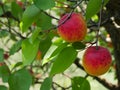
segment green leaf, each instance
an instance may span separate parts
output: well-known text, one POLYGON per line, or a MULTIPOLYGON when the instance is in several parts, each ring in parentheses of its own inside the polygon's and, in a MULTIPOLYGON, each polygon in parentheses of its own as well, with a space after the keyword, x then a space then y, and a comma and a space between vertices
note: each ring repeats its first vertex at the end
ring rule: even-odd
POLYGON ((35 5, 32 5, 28 7, 27 8, 24 12, 23 15, 22 22, 21 26, 22 30, 23 33, 27 31, 29 26, 35 21, 38 19, 40 11, 35 5))
POLYGON ((55 6, 55 1, 53 0, 33 0, 36 6, 41 9, 44 10, 49 9, 55 6))
POLYGON ((54 51, 50 57, 52 57, 60 53, 68 44, 66 43, 62 43, 64 44, 59 45, 54 51))
POLYGON ((20 62, 17 62, 12 69, 12 70, 22 65, 24 63, 20 62))
MULTIPOLYGON (((88 20, 94 15, 99 12, 101 7, 102 1, 103 0, 90 0, 87 6, 86 13, 86 20, 88 20)), ((106 5, 109 0, 104 0, 104 5, 106 5)))
POLYGON ((25 69, 20 69, 22 70, 19 70, 10 75, 8 83, 9 83, 10 90, 29 90, 30 86, 32 83, 32 77, 29 72, 29 71, 25 69))
POLYGON ((0 48, 0 62, 3 62, 4 60, 4 50, 0 48))
POLYGON ((15 2, 12 2, 11 6, 11 10, 13 11, 11 11, 14 17, 15 16, 17 18, 21 18, 22 16, 23 11, 21 7, 15 2))
POLYGON ((0 85, 0 90, 8 90, 6 86, 2 85, 0 85))
POLYGON ((80 77, 79 77, 75 77, 71 79, 72 85, 72 90, 90 90, 90 85, 87 79, 86 81, 86 78, 80 77))
POLYGON ((46 77, 42 84, 40 88, 40 90, 50 90, 51 88, 52 82, 52 78, 51 77, 47 77, 47 79, 46 77))
POLYGON ((74 48, 80 50, 78 49, 83 49, 87 46, 86 45, 80 42, 76 42, 72 43, 72 45, 74 48))
POLYGON ((14 43, 10 49, 10 53, 9 51, 10 55, 12 55, 16 53, 16 52, 20 50, 22 44, 22 40, 17 41, 15 44, 14 43))
POLYGON ((31 43, 35 42, 34 41, 34 39, 35 41, 38 36, 41 30, 40 27, 38 30, 38 28, 34 30, 29 40, 30 40, 31 43))
POLYGON ((10 33, 6 30, 1 30, 0 33, 0 38, 3 38, 8 36, 9 34, 10 33))
POLYGON ((0 66, 0 75, 2 78, 3 83, 4 82, 8 82, 9 74, 10 76, 10 71, 7 65, 3 64, 4 65, 0 66))
POLYGON ((44 56, 42 61, 42 65, 43 65, 50 61, 51 59, 51 57, 50 57, 54 51, 57 47, 57 46, 52 44, 44 56))
POLYGON ((3 13, 3 11, 1 6, 0 9, 0 17, 3 13))
MULTIPOLYGON (((51 26, 52 28, 51 18, 52 17, 50 17, 44 13, 41 12, 37 21, 36 20, 36 25, 40 27, 42 30, 46 30, 50 28, 51 26)), ((45 1, 46 0, 44 0, 44 1, 45 1)))
POLYGON ((42 58, 44 56, 50 47, 52 43, 51 40, 52 39, 48 36, 46 37, 40 41, 40 43, 39 48, 42 53, 42 58))
POLYGON ((77 54, 76 50, 72 47, 67 47, 65 48, 60 52, 55 61, 53 64, 53 65, 51 69, 50 75, 52 76, 52 75, 64 72, 74 61, 77 55, 77 54))
POLYGON ((26 65, 30 64, 34 59, 35 58, 38 51, 39 45, 39 40, 37 39, 33 42, 35 43, 31 43, 30 44, 29 39, 25 39, 22 43, 22 56, 23 64, 26 65))

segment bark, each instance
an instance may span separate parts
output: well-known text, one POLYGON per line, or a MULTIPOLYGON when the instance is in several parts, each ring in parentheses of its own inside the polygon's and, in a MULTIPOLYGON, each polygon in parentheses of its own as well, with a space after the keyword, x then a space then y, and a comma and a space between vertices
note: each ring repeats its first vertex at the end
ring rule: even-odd
POLYGON ((116 74, 118 81, 118 87, 114 90, 120 90, 120 28, 116 27, 115 23, 118 25, 120 25, 120 0, 110 0, 108 4, 106 5, 107 9, 107 13, 106 11, 107 15, 106 16, 110 15, 109 16, 109 21, 104 25, 108 33, 109 33, 112 40, 113 45, 114 49, 114 56, 116 63, 116 74), (113 17, 112 21, 111 18, 111 17, 113 17))

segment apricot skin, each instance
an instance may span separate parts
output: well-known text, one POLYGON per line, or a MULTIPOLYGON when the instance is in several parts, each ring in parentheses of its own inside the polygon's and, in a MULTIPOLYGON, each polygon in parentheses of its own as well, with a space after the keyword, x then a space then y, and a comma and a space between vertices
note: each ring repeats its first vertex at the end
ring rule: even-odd
POLYGON ((112 60, 110 52, 108 51, 109 50, 103 47, 99 46, 98 47, 97 49, 96 46, 92 46, 88 48, 87 49, 84 54, 83 57, 82 63, 84 68, 87 73, 93 76, 98 76, 103 74, 107 72, 109 69, 112 62, 112 60))
POLYGON ((81 41, 85 38, 87 30, 86 22, 85 21, 83 17, 80 13, 72 13, 71 17, 68 19, 67 20, 65 19, 67 18, 69 14, 65 14, 64 17, 63 15, 59 21, 59 25, 61 26, 58 27, 58 32, 59 36, 61 36, 65 41, 70 42, 74 42, 81 41), (61 25, 60 24, 65 20, 66 20, 67 21, 61 25))

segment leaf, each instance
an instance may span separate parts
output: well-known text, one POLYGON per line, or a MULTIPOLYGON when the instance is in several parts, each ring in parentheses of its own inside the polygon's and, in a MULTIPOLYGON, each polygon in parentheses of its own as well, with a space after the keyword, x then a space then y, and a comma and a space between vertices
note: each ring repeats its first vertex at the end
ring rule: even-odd
POLYGON ((12 2, 11 6, 11 10, 13 11, 11 11, 14 17, 15 16, 17 18, 21 18, 22 16, 23 11, 21 7, 15 2, 12 2))
POLYGON ((39 45, 39 40, 37 39, 33 42, 35 43, 31 43, 30 44, 29 39, 25 39, 22 43, 22 56, 23 64, 26 65, 30 64, 34 59, 35 58, 38 51, 39 45))
POLYGON ((35 41, 38 36, 41 30, 40 27, 38 30, 38 28, 34 30, 29 40, 30 40, 30 43, 33 43, 34 41, 34 39, 35 41))
POLYGON ((42 53, 42 59, 50 47, 52 43, 51 40, 52 39, 48 36, 46 37, 40 41, 39 48, 42 53))
POLYGON ((51 90, 52 80, 52 78, 51 77, 47 77, 47 79, 46 77, 42 84, 40 88, 40 90, 51 90))
POLYGON ((72 45, 74 48, 80 50, 78 49, 83 49, 87 46, 86 45, 80 42, 76 42, 72 43, 72 45))
POLYGON ((25 69, 20 69, 22 70, 19 70, 10 75, 8 83, 9 83, 10 90, 29 90, 30 86, 32 83, 32 77, 29 72, 29 71, 25 69))
POLYGON ((89 80, 84 79, 86 78, 80 77, 75 77, 71 79, 72 85, 72 90, 90 90, 90 85, 88 81, 89 80))
POLYGON ((54 51, 50 57, 52 57, 60 53, 67 45, 67 43, 62 43, 64 44, 59 45, 54 51))
MULTIPOLYGON (((102 0, 90 0, 88 3, 86 11, 86 20, 88 20, 94 15, 100 11, 101 5, 102 4, 102 0)), ((104 0, 104 5, 106 5, 109 0, 104 0)))
POLYGON ((1 6, 0 9, 0 17, 3 13, 3 11, 1 6))
POLYGON ((22 19, 22 23, 21 26, 23 34, 25 32, 27 32, 28 28, 32 23, 38 19, 40 11, 35 5, 30 5, 32 6, 26 7, 28 8, 24 11, 22 19))
POLYGON ((24 63, 20 62, 17 62, 12 69, 14 69, 22 65, 24 63))
POLYGON ((4 50, 0 48, 0 62, 3 62, 4 60, 4 50))
POLYGON ((77 55, 77 54, 76 50, 72 47, 67 47, 65 48, 60 52, 55 61, 53 64, 53 65, 51 69, 50 76, 52 76, 52 75, 64 72, 74 61, 77 55))
POLYGON ((8 90, 6 86, 2 85, 0 85, 0 90, 8 90))
POLYGON ((44 10, 49 9, 55 6, 55 1, 53 0, 33 0, 35 5, 40 9, 44 10))
MULTIPOLYGON (((36 25, 40 27, 42 30, 46 30, 50 28, 51 26, 52 28, 51 18, 52 17, 50 17, 44 13, 41 12, 37 21, 36 20, 36 25)), ((44 0, 44 1, 45 1, 46 0, 44 0)))
POLYGON ((52 59, 50 57, 54 51, 57 47, 57 46, 52 44, 44 56, 42 61, 42 65, 43 65, 50 61, 52 59))
POLYGON ((5 65, 0 66, 0 75, 2 78, 3 83, 4 82, 8 82, 9 74, 10 76, 10 71, 7 65, 3 64, 5 65))
POLYGON ((0 30, 0 38, 3 38, 8 36, 9 34, 10 33, 6 30, 2 30, 1 32, 0 30))
POLYGON ((14 43, 10 49, 9 53, 10 55, 14 55, 16 52, 20 50, 22 44, 22 40, 17 41, 15 44, 14 43))

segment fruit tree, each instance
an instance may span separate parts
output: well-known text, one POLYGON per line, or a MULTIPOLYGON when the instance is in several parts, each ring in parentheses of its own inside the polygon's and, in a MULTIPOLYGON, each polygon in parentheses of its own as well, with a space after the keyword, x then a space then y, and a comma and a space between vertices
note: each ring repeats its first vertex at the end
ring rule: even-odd
POLYGON ((0 90, 101 90, 120 90, 120 4, 120 0, 0 0, 0 90), (94 86, 97 85, 97 88, 94 86))

